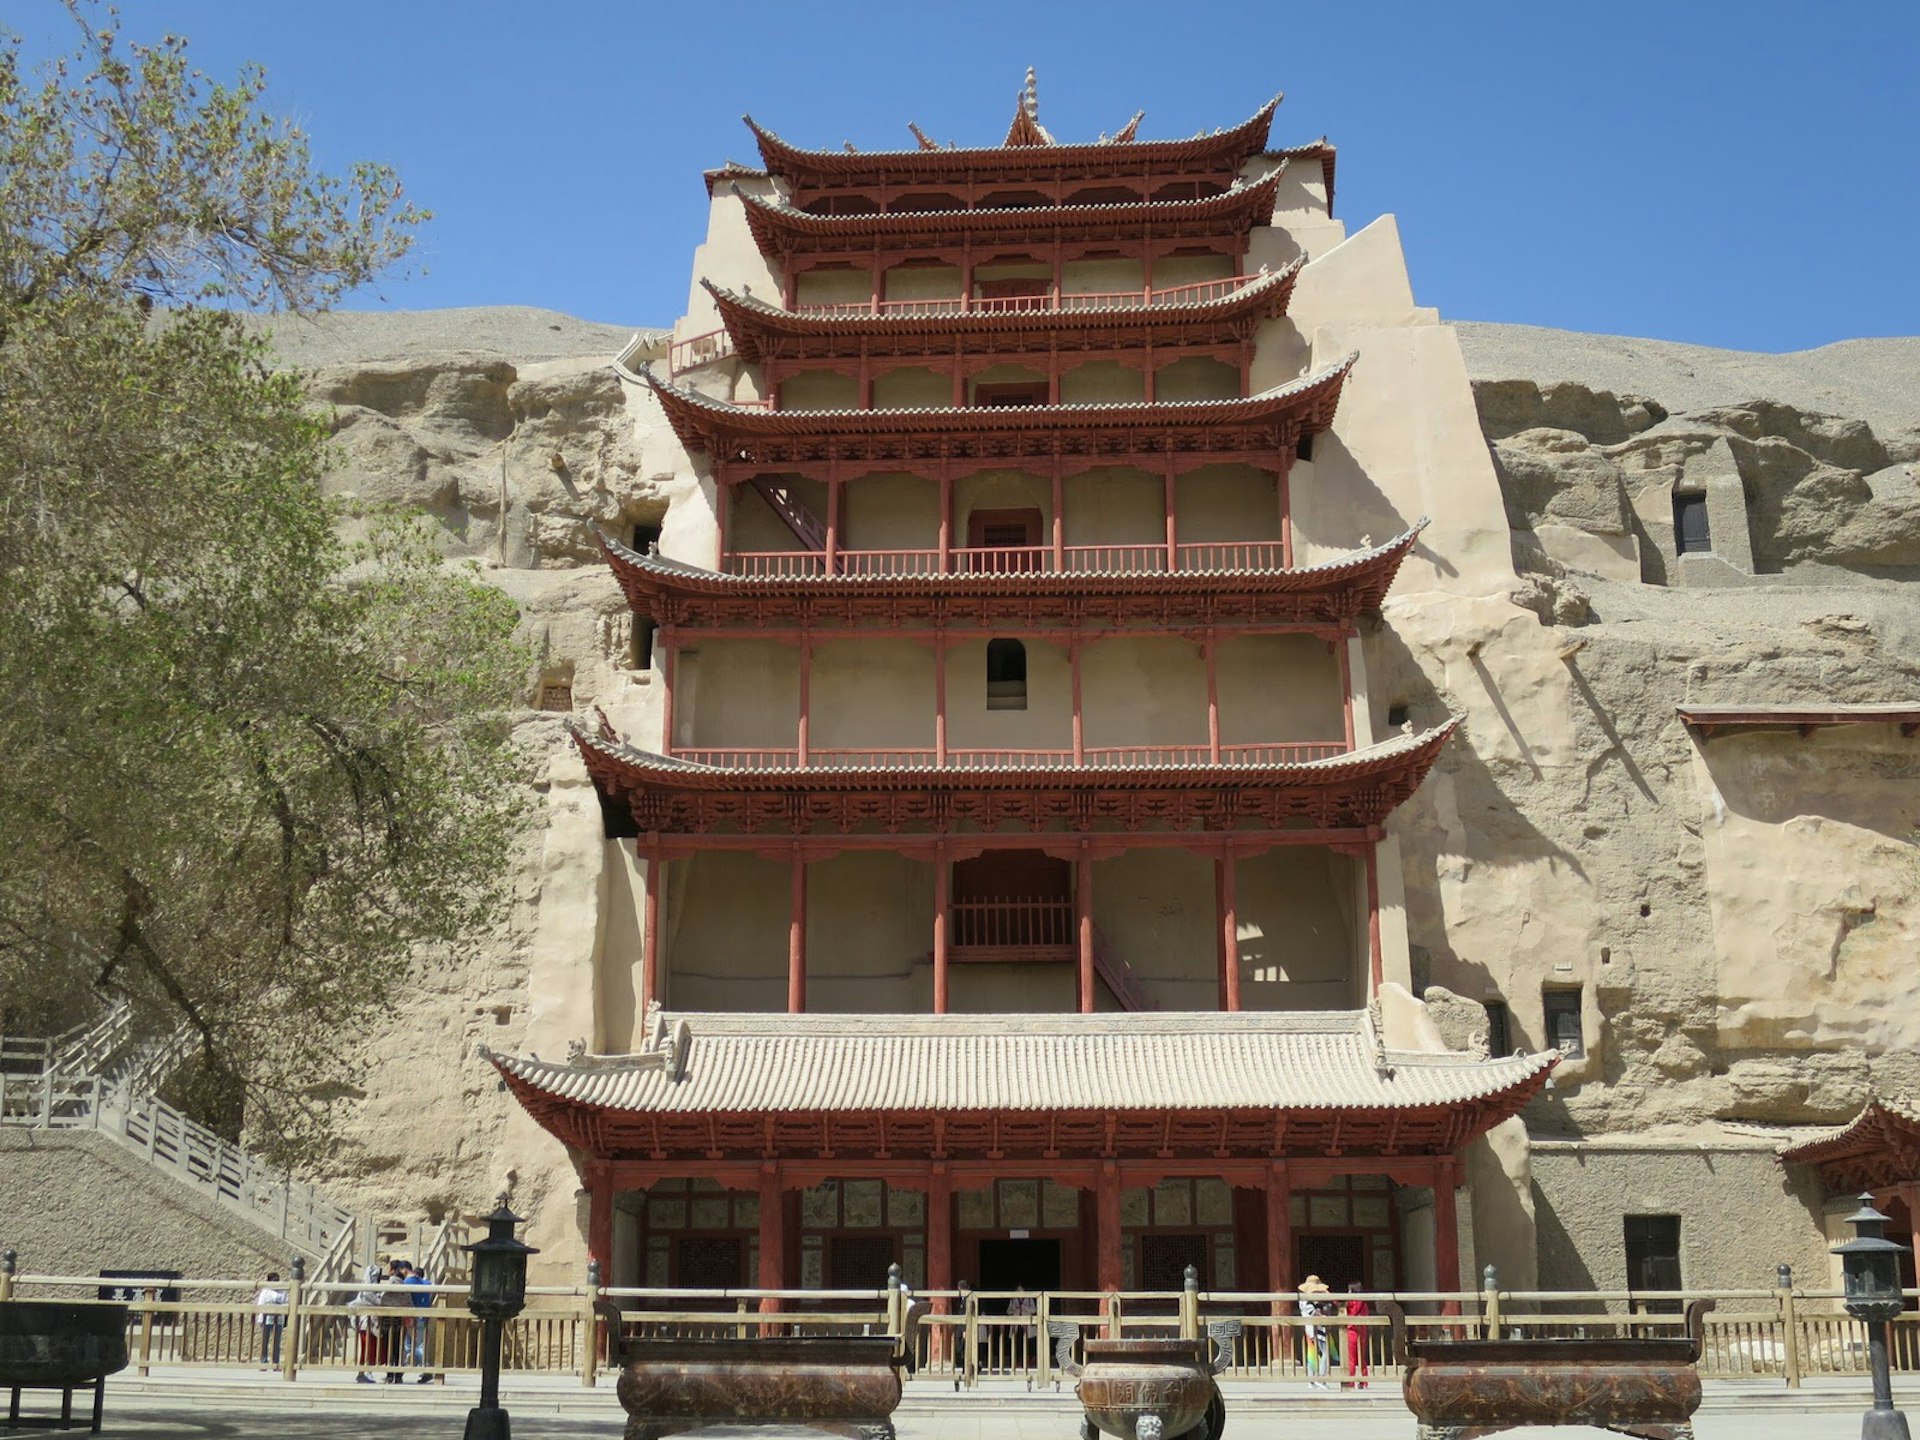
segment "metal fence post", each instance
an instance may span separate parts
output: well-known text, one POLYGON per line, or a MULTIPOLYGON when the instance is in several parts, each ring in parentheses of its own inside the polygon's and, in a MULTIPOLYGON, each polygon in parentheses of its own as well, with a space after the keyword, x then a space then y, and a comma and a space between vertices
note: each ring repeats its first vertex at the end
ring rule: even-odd
POLYGON ((601 1269, 599 1261, 590 1259, 587 1268, 586 1284, 583 1292, 581 1381, 583 1386, 591 1388, 596 1385, 599 1346, 597 1304, 601 1280, 601 1269))
POLYGON ((1787 1388, 1796 1389, 1801 1387, 1802 1369, 1797 1311, 1791 1265, 1782 1264, 1777 1267, 1776 1275, 1779 1311, 1783 1335, 1783 1368, 1787 1388))
POLYGON ((1486 1336, 1490 1340, 1498 1340, 1500 1336, 1502 1322, 1497 1270, 1494 1264, 1490 1263, 1485 1266, 1483 1274, 1483 1318, 1486 1336))

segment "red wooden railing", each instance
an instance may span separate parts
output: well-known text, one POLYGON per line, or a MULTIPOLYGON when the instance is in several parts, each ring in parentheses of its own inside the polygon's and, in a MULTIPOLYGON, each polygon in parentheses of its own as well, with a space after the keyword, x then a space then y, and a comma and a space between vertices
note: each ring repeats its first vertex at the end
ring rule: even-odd
POLYGON ((1077 925, 1074 902, 1070 896, 1016 896, 957 900, 952 904, 951 957, 960 961, 1072 960, 1077 953, 1077 925))
MULTIPOLYGON (((1050 546, 952 548, 946 570, 941 570, 939 552, 933 549, 841 550, 836 558, 836 575, 904 576, 908 575, 1069 573, 1132 574, 1167 573, 1167 548, 1162 544, 1066 546, 1062 553, 1062 569, 1056 573, 1050 546)), ((1281 540, 1184 544, 1175 547, 1175 573, 1276 570, 1285 567, 1281 540)), ((724 572, 742 576, 795 578, 825 574, 824 557, 816 551, 736 551, 723 557, 724 572)))
MULTIPOLYGON (((1119 769, 1212 764, 1209 745, 1085 747, 1079 769, 1119 769)), ((807 767, 819 769, 933 768, 937 752, 932 747, 809 747, 807 767)), ((1075 769, 1072 749, 1040 748, 948 749, 948 769, 1075 769)), ((799 769, 798 747, 674 747, 669 753, 673 758, 716 767, 742 769, 799 769)), ((1298 763, 1335 757, 1347 752, 1342 741, 1319 741, 1221 745, 1220 764, 1231 765, 1298 763)))
POLYGON ((911 318, 946 315, 1036 312, 1050 314, 1132 305, 1151 307, 1195 304, 1227 296, 1258 279, 1259 275, 1242 275, 1175 286, 1113 292, 1088 292, 994 297, 962 296, 879 299, 793 306, 795 313, 819 317, 871 315, 911 318))

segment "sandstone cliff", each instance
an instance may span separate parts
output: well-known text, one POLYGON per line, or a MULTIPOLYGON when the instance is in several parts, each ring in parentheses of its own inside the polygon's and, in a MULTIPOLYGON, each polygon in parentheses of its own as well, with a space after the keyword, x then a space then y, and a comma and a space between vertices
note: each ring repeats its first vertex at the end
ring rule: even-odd
MULTIPOLYGON (((1700 746, 1675 716, 1675 703, 1920 699, 1920 611, 1907 578, 1920 575, 1920 340, 1858 341, 1796 357, 1755 356, 1505 326, 1460 326, 1514 534, 1512 590, 1479 599, 1397 593, 1367 641, 1375 733, 1464 711, 1470 723, 1420 796, 1399 817, 1416 982, 1511 1004, 1517 1043, 1541 1046, 1540 987, 1579 983, 1587 1000, 1589 1053, 1528 1119, 1538 1132, 1567 1134, 1724 1118, 1797 1123, 1845 1119, 1867 1090, 1920 1087, 1920 986, 1910 961, 1919 928, 1920 741, 1848 731, 1724 738, 1700 746), (1675 482, 1741 512, 1744 564, 1672 554, 1675 482)), ((449 556, 477 563, 520 602, 538 658, 519 723, 552 816, 578 815, 593 799, 566 758, 558 717, 537 703, 631 711, 658 702, 634 667, 627 609, 593 548, 590 527, 660 523, 677 482, 647 460, 658 412, 606 363, 631 333, 531 311, 342 316, 281 340, 332 414, 342 453, 328 488, 368 505, 417 507, 444 527, 449 556)), ((396 1215, 475 1207, 509 1179, 546 1224, 572 1226, 577 1183, 473 1054, 476 1044, 558 1053, 575 1036, 594 1042, 594 919, 621 873, 580 850, 578 825, 528 834, 515 910, 483 945, 434 960, 405 1011, 370 1029, 372 1071, 337 1188, 396 1215)))

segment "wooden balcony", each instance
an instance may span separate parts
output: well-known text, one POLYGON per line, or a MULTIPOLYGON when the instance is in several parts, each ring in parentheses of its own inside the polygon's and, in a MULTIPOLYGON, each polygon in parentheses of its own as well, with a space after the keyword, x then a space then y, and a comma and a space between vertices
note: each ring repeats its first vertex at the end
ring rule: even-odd
POLYGON ((1149 286, 1130 291, 988 296, 960 295, 945 297, 886 299, 876 295, 867 300, 822 304, 794 304, 794 314, 823 318, 870 316, 913 318, 976 314, 1034 313, 1056 315, 1128 307, 1145 309, 1196 305, 1221 299, 1260 279, 1261 275, 1241 275, 1161 288, 1149 286))
POLYGON ((1280 570, 1286 567, 1284 540, 1178 544, 1170 549, 1164 544, 1064 546, 1057 555, 1051 546, 987 547, 952 547, 943 563, 939 549, 839 550, 829 571, 825 552, 816 550, 732 552, 723 557, 722 573, 757 578, 799 578, 827 576, 876 577, 1006 574, 1150 574, 1280 570))
POLYGON ((950 957, 956 962, 983 963, 1074 962, 1078 952, 1077 927, 1074 902, 1070 896, 1024 896, 955 900, 951 909, 950 957))
POLYGON ((861 771, 928 768, 1034 770, 1102 769, 1131 770, 1178 766, 1299 764, 1332 758, 1347 753, 1348 746, 1341 740, 1219 745, 1217 755, 1210 744, 1145 746, 1084 746, 1077 758, 1072 748, 946 749, 943 757, 932 747, 851 748, 811 747, 804 753, 797 747, 676 747, 667 752, 672 759, 713 767, 745 770, 814 769, 861 771))

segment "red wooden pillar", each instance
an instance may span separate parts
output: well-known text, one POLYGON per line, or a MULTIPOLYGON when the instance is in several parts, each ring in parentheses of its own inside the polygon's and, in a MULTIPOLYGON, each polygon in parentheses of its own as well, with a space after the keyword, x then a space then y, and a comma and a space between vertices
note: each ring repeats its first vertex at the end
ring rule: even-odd
POLYGON ((827 513, 825 525, 824 555, 826 575, 837 574, 837 559, 841 539, 840 535, 843 483, 837 476, 830 476, 827 483, 827 513))
POLYGON ((1910 1233, 1909 1243, 1915 1256, 1920 1256, 1920 1182, 1903 1182, 1896 1187, 1898 1195, 1908 1212, 1910 1233))
POLYGON ((1209 627, 1203 642, 1207 700, 1209 759, 1211 764, 1217 765, 1221 762, 1216 633, 1209 627))
POLYGON ((1177 569, 1176 475, 1173 458, 1170 454, 1167 458, 1163 487, 1166 516, 1165 524, 1166 570, 1171 573, 1177 569))
MULTIPOLYGON (((1293 1244, 1290 1185, 1287 1162, 1276 1160, 1269 1163, 1266 1190, 1267 1289, 1273 1292, 1286 1292, 1293 1288, 1293 1244)), ((1289 1308, 1276 1300, 1275 1314, 1289 1308)))
POLYGON ((788 968, 788 1012, 794 1014, 806 1013, 807 864, 800 851, 796 848, 791 864, 790 925, 788 968))
POLYGON ((936 635, 934 642, 936 711, 935 720, 935 764, 943 767, 947 762, 947 638, 944 631, 936 635))
POLYGON ((1293 568, 1293 530, 1290 509, 1290 456, 1282 455, 1277 483, 1282 559, 1282 568, 1293 568))
POLYGON ((728 484, 716 478, 715 491, 716 535, 716 569, 724 573, 729 573, 728 536, 732 490, 728 484))
POLYGON ((662 628, 660 635, 663 673, 662 718, 662 753, 671 757, 675 749, 675 694, 677 679, 677 653, 679 645, 676 627, 669 625, 662 628))
POLYGON ((1384 960, 1380 916, 1378 861, 1378 842, 1376 838, 1365 846, 1364 855, 1368 924, 1370 998, 1380 992, 1384 977, 1384 960))
MULTIPOLYGON (((951 567, 954 509, 953 483, 947 462, 942 460, 939 480, 940 494, 939 536, 938 545, 939 552, 938 569, 940 573, 947 573, 951 567)), ((956 395, 956 409, 963 401, 963 395, 956 395)))
POLYGON ((1061 459, 1055 455, 1052 466, 1051 485, 1052 523, 1051 529, 1052 567, 1055 573, 1062 573, 1064 569, 1064 488, 1061 459))
POLYGON ((1077 768, 1084 764, 1083 722, 1081 657, 1082 641, 1076 636, 1069 641, 1070 676, 1071 680, 1071 723, 1073 763, 1077 768))
POLYGON ((1149 339, 1145 349, 1143 359, 1144 376, 1143 381, 1143 398, 1148 403, 1155 403, 1157 399, 1157 374, 1154 347, 1149 339))
MULTIPOLYGON (((930 1166, 926 1196, 926 1230, 927 1288, 934 1293, 933 1310, 937 1315, 949 1313, 950 1298, 938 1293, 952 1288, 952 1203, 950 1175, 946 1163, 936 1161, 930 1166)), ((937 1363, 945 1357, 947 1326, 934 1326, 931 1333, 931 1358, 937 1363)))
MULTIPOLYGON (((764 1162, 760 1169, 759 1192, 757 1289, 778 1290, 784 1288, 785 1210, 780 1168, 778 1162, 764 1162)), ((759 1307, 762 1314, 774 1314, 783 1307, 778 1297, 762 1296, 759 1307)))
POLYGON ((950 996, 949 943, 948 929, 951 906, 951 880, 949 862, 944 846, 936 845, 934 864, 934 906, 932 962, 933 966, 933 998, 934 1014, 948 1013, 950 996))
POLYGON ((1117 1163, 1110 1159, 1102 1161, 1097 1186, 1097 1289, 1109 1292, 1121 1290, 1123 1281, 1122 1256, 1121 1189, 1117 1163))
POLYGON ((1349 643, 1345 635, 1332 642, 1337 651, 1342 690, 1342 707, 1345 749, 1349 752, 1355 750, 1356 734, 1356 719, 1354 710, 1353 679, 1349 643))
POLYGON ((1221 1010, 1235 1013, 1242 1008, 1240 970, 1237 934, 1236 861, 1232 850, 1227 847, 1215 861, 1219 967, 1219 997, 1221 1010))
POLYGON ((812 654, 811 635, 804 635, 800 640, 798 690, 799 710, 796 729, 797 764, 805 768, 810 762, 810 677, 812 654))
POLYGON ((616 1284, 612 1272, 613 1179, 610 1166, 603 1162, 591 1162, 587 1175, 589 1193, 588 1250, 590 1260, 598 1262, 603 1285, 616 1284))
MULTIPOLYGON (((1457 1160, 1450 1155, 1435 1160, 1432 1185, 1434 1198, 1435 1289, 1441 1292, 1458 1291, 1461 1282, 1456 1204, 1457 1160)), ((1456 1300, 1443 1303, 1442 1314, 1460 1314, 1460 1305, 1456 1300)))
POLYGON ((1056 343, 1049 347, 1047 372, 1048 388, 1048 404, 1055 405, 1060 404, 1060 357, 1056 343))
POLYGON ((1092 912, 1092 860, 1083 849, 1077 861, 1075 893, 1078 949, 1078 966, 1077 985, 1079 1013, 1093 1013, 1095 1006, 1094 940, 1092 912))
POLYGON ((662 931, 660 921, 664 860, 657 841, 649 845, 645 880, 642 937, 643 948, 641 1012, 645 1014, 647 1006, 662 1000, 660 980, 661 970, 660 939, 662 931))

